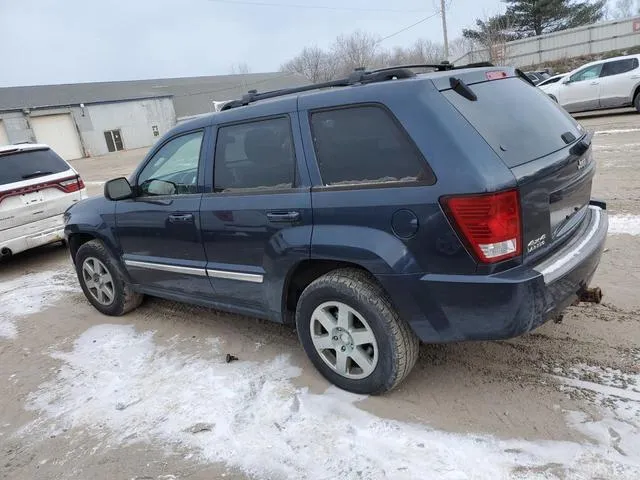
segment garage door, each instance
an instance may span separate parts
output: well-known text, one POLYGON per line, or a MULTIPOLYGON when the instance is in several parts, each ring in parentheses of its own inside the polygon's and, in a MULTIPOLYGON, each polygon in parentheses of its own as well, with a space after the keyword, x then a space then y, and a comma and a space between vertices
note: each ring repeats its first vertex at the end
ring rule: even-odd
POLYGON ((0 146, 9 144, 9 142, 7 134, 4 125, 2 121, 0 121, 0 146))
POLYGON ((36 139, 38 143, 44 143, 48 145, 62 157, 67 160, 77 159, 83 157, 80 141, 74 123, 70 114, 63 114, 59 115, 51 115, 35 117, 30 117, 30 123, 36 139))

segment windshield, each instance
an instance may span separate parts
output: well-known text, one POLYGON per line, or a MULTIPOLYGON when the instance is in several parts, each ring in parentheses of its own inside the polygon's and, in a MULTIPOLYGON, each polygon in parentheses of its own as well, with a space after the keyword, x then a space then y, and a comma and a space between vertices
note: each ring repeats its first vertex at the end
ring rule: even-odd
POLYGON ((69 165, 50 149, 44 150, 33 150, 1 155, 0 156, 0 185, 5 184, 13 183, 66 171, 70 169, 69 165))
POLYGON ((582 134, 576 121, 543 92, 518 78, 491 81, 470 85, 471 90, 477 95, 477 101, 470 101, 452 90, 443 91, 444 95, 484 138, 510 168, 549 154, 567 146, 562 137, 565 133, 570 133, 577 140, 582 134))

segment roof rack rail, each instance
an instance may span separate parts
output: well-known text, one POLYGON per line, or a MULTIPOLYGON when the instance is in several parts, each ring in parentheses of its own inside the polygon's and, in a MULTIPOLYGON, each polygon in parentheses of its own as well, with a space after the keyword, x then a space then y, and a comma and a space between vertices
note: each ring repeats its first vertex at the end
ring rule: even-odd
POLYGON ((268 99, 291 94, 300 93, 326 88, 341 87, 349 86, 359 84, 375 83, 395 79, 402 79, 411 78, 417 76, 411 69, 424 68, 429 68, 439 71, 445 71, 472 68, 490 67, 495 65, 489 62, 481 62, 460 66, 456 66, 446 61, 444 61, 439 64, 414 64, 389 67, 368 71, 364 67, 356 68, 347 78, 304 86, 259 93, 255 90, 251 90, 240 99, 229 101, 220 109, 223 111, 242 106, 245 106, 256 101, 268 99))

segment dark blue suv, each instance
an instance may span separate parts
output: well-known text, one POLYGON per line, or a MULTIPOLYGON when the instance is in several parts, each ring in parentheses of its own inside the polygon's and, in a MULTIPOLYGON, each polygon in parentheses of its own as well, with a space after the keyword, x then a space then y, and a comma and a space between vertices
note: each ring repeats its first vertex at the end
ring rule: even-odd
POLYGON ((360 393, 381 393, 398 385, 417 361, 419 341, 429 343, 510 338, 539 326, 583 295, 598 265, 608 229, 605 205, 590 198, 595 169, 589 133, 515 69, 502 67, 460 68, 444 65, 422 75, 407 67, 370 72, 358 71, 347 79, 322 85, 260 94, 253 92, 227 105, 225 110, 177 126, 159 141, 131 177, 108 181, 103 198, 91 198, 68 209, 65 233, 81 285, 88 300, 104 315, 121 315, 138 306, 146 294, 296 325, 302 345, 316 368, 329 380, 343 389, 360 393))

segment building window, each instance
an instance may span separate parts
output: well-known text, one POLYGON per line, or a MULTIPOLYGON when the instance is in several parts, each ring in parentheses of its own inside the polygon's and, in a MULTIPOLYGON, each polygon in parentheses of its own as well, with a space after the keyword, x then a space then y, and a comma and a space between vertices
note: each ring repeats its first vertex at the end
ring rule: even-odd
POLYGON ((124 150, 124 148, 120 130, 115 130, 105 131, 104 134, 107 146, 109 152, 112 152, 124 150))
POLYGON ((215 155, 214 172, 215 192, 229 192, 248 189, 267 190, 275 190, 291 188, 295 182, 295 157, 289 117, 284 117, 223 127, 219 129, 215 155))

